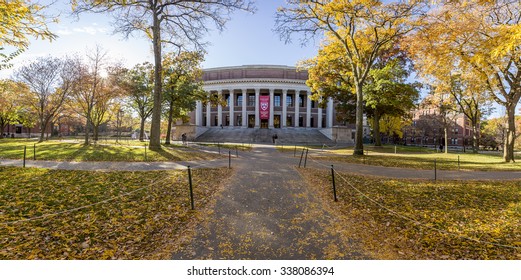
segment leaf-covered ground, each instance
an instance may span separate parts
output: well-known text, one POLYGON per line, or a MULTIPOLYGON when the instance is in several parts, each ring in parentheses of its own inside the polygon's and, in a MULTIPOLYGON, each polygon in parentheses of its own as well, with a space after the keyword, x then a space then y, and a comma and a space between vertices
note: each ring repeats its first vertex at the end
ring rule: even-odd
MULTIPOLYGON (((394 153, 394 146, 385 146, 381 148, 380 147, 365 147, 365 156, 353 156, 353 149, 316 150, 316 152, 310 151, 310 156, 317 159, 326 158, 333 161, 392 167, 424 169, 434 169, 434 163, 435 159, 437 169, 448 170, 473 170, 488 171, 492 170, 505 171, 517 171, 521 170, 521 165, 517 163, 505 163, 501 154, 494 152, 490 152, 478 154, 466 153, 437 153, 431 149, 415 147, 397 147, 397 154, 394 153)), ((517 157, 518 161, 521 158, 517 157)))
POLYGON ((352 238, 362 240, 366 252, 372 252, 375 259, 521 259, 521 181, 502 182, 452 181, 439 182, 379 179, 336 173, 336 184, 339 201, 334 204, 330 171, 306 169, 301 173, 322 198, 338 213, 352 238))
MULTIPOLYGON (((197 219, 199 211, 190 211, 190 205, 187 171, 121 172, 94 172, 54 170, 8 167, 0 167, 0 259, 166 259, 170 257, 176 238, 197 219)), ((231 175, 229 169, 192 170, 196 210, 203 208, 209 203, 222 184, 231 175)))
POLYGON ((218 158, 218 154, 205 152, 191 147, 173 145, 165 146, 159 151, 154 151, 146 147, 147 143, 138 143, 134 141, 127 145, 124 141, 119 144, 110 142, 106 143, 102 141, 95 145, 84 145, 76 142, 46 141, 38 144, 35 140, 17 139, 2 139, 0 142, 0 158, 17 159, 22 159, 24 154, 24 147, 26 147, 26 158, 29 159, 46 160, 69 161, 124 161, 128 162, 143 161, 185 161, 206 160, 218 158))

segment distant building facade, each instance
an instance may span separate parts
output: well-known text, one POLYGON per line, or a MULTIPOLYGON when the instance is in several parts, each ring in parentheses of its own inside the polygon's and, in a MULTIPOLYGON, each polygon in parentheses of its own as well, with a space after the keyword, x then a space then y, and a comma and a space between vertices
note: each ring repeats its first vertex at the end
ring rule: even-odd
POLYGON ((247 66, 225 67, 206 69, 203 72, 204 89, 208 94, 221 96, 226 101, 226 105, 197 102, 196 109, 191 115, 191 123, 203 127, 237 127, 246 129, 251 128, 290 128, 294 127, 315 128, 328 128, 336 126, 333 100, 329 98, 326 109, 319 107, 317 102, 311 100, 311 89, 305 84, 308 77, 307 71, 297 71, 296 67, 264 65, 249 65, 247 66))
POLYGON ((473 137, 472 129, 470 121, 463 113, 453 112, 448 112, 444 117, 440 112, 439 106, 430 105, 426 102, 422 102, 417 109, 411 112, 412 118, 412 124, 404 129, 403 134, 403 142, 408 145, 429 146, 434 146, 445 145, 445 138, 444 127, 447 126, 447 130, 448 146, 456 148, 461 147, 471 146, 473 137))

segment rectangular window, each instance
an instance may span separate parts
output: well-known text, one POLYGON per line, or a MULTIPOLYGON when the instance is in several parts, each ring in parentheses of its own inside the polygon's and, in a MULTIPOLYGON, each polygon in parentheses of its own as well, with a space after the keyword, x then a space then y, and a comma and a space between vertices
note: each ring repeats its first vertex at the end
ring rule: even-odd
POLYGON ((248 98, 248 106, 255 106, 255 95, 249 95, 248 98))
POLYGON ((305 108, 304 103, 304 96, 299 95, 299 107, 303 108, 304 106, 305 108))
POLYGON ((281 99, 280 95, 275 95, 274 98, 274 106, 276 107, 280 107, 281 105, 281 99))
POLYGON ((242 106, 242 95, 240 95, 237 97, 237 101, 236 106, 242 106))
POLYGON ((287 101, 286 99, 287 107, 293 107, 293 100, 292 96, 288 95, 287 96, 287 101))

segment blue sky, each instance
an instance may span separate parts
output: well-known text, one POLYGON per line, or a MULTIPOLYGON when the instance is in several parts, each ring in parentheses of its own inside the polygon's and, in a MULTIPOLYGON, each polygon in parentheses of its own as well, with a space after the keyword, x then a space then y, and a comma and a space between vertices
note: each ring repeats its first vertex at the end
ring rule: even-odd
MULTIPOLYGON (((309 42, 307 46, 301 46, 299 40, 295 38, 294 43, 286 44, 279 39, 278 35, 272 31, 274 26, 276 9, 284 4, 285 0, 257 0, 256 5, 258 10, 254 15, 244 12, 235 12, 226 26, 225 30, 220 33, 216 31, 209 33, 206 39, 210 44, 206 50, 207 54, 203 63, 203 68, 244 65, 249 64, 265 64, 294 66, 298 61, 316 56, 319 41, 309 42)), ((138 63, 153 61, 150 41, 138 32, 133 37, 126 39, 120 34, 113 34, 112 21, 112 16, 107 14, 82 14, 79 20, 68 15, 70 8, 67 0, 58 0, 47 13, 54 14, 61 14, 59 23, 49 25, 50 29, 60 37, 52 42, 37 40, 32 40, 28 50, 14 60, 13 59, 14 69, 0 70, 0 78, 8 78, 16 68, 38 57, 50 55, 60 57, 77 53, 83 56, 89 49, 93 49, 98 45, 107 50, 110 57, 115 61, 119 61, 129 68, 138 63)), ((492 116, 496 117, 504 114, 500 106, 492 116)))
MULTIPOLYGON (((252 64, 270 64, 294 66, 299 60, 310 58, 316 54, 318 43, 311 42, 308 46, 302 47, 298 41, 288 45, 284 44, 272 30, 274 26, 274 16, 278 7, 286 1, 281 0, 269 1, 263 0, 256 3, 258 10, 254 15, 243 12, 235 12, 222 33, 215 31, 208 34, 206 41, 210 42, 203 68, 252 64)), ((150 41, 138 32, 133 37, 125 40, 121 34, 114 34, 111 26, 112 16, 102 14, 82 14, 78 20, 67 15, 70 10, 66 0, 60 0, 47 12, 51 14, 61 14, 59 24, 50 24, 50 29, 60 37, 52 42, 37 40, 32 40, 28 50, 13 61, 15 65, 14 69, 38 57, 50 55, 60 57, 76 53, 83 55, 90 49, 94 49, 97 44, 104 48, 114 60, 120 61, 127 67, 146 61, 153 61, 150 41)), ((8 77, 13 70, 0 70, 0 77, 8 77)))

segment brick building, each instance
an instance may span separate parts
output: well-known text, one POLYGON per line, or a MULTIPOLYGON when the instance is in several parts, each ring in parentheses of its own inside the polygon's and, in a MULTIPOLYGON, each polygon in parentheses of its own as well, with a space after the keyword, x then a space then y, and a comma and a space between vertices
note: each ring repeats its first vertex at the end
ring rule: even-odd
POLYGON ((449 112, 441 115, 439 107, 425 102, 422 102, 417 109, 411 112, 412 117, 412 121, 411 125, 404 128, 403 135, 403 142, 409 145, 413 145, 433 147, 438 146, 445 143, 444 127, 447 127, 448 146, 451 148, 459 148, 463 149, 472 145, 472 141, 473 135, 470 121, 463 113, 453 112, 449 112))

